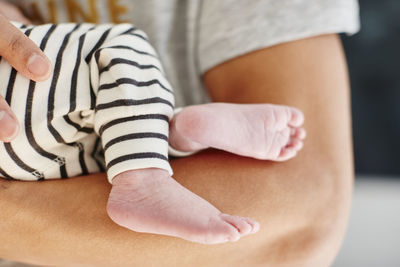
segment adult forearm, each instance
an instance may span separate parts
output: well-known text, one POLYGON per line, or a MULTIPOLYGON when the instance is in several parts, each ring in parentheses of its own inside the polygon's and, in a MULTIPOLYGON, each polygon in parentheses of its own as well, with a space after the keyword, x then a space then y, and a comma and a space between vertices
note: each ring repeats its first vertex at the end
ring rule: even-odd
MULTIPOLYGON (((2 220, 0 222, 1 232, 0 257, 35 263, 62 266, 70 266, 75 263, 104 266, 175 266, 179 261, 179 266, 234 266, 236 262, 253 263, 259 261, 261 266, 265 266, 264 256, 270 262, 282 248, 283 244, 296 244, 304 248, 304 241, 314 246, 314 229, 305 229, 309 222, 304 216, 302 189, 295 186, 288 180, 281 183, 282 176, 274 174, 285 170, 282 165, 237 157, 229 154, 210 151, 191 158, 181 159, 173 162, 177 180, 185 186, 197 193, 225 211, 252 217, 260 221, 262 225, 262 231, 258 234, 236 243, 214 246, 204 246, 169 237, 136 233, 119 227, 109 220, 105 211, 106 198, 110 188, 103 175, 37 183, 1 181, 1 197, 0 208, 2 220), (281 191, 288 192, 288 196, 282 195, 281 191), (290 235, 296 230, 296 238, 290 235), (282 237, 289 239, 283 243, 282 237)), ((310 179, 304 179, 301 187, 311 188, 310 179)), ((288 255, 292 254, 295 247, 291 245, 284 250, 288 255)), ((292 176, 292 182, 299 179, 292 176)))
POLYGON ((108 219, 105 210, 105 205, 110 187, 107 183, 104 175, 100 175, 39 183, 1 181, 1 232, 0 257, 35 263, 42 265, 71 266, 75 263, 99 266, 167 266, 186 266, 235 266, 238 262, 248 266, 296 266, 324 266, 314 262, 325 263, 331 259, 336 250, 343 233, 343 227, 346 220, 349 192, 341 188, 349 188, 348 181, 334 170, 311 164, 304 165, 300 158, 283 164, 266 162, 242 158, 225 153, 211 151, 189 158, 181 159, 173 162, 176 179, 189 189, 205 198, 222 210, 254 218, 260 222, 262 226, 260 233, 245 238, 237 243, 212 246, 199 245, 178 239, 162 236, 136 233, 117 226, 108 219))

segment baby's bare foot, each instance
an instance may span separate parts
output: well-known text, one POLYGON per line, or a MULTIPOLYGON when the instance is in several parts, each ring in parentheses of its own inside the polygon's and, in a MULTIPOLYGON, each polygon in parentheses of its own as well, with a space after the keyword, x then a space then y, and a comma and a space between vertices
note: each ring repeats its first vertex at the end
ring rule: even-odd
POLYGON ((206 244, 212 244, 237 241, 241 236, 257 232, 259 228, 259 224, 251 219, 223 214, 208 202, 180 185, 166 171, 159 169, 142 169, 125 172, 118 175, 112 181, 112 187, 107 206, 108 214, 113 221, 122 226, 138 232, 142 232, 167 235, 178 237, 191 241, 206 244))
POLYGON ((303 113, 297 109, 286 106, 267 104, 239 104, 211 103, 207 104, 187 107, 177 114, 174 117, 170 124, 170 145, 175 149, 182 151, 194 151, 211 147, 234 153, 240 155, 266 160, 283 161, 294 157, 303 145, 302 141, 305 137, 305 130, 301 127, 303 123, 304 119, 303 113))

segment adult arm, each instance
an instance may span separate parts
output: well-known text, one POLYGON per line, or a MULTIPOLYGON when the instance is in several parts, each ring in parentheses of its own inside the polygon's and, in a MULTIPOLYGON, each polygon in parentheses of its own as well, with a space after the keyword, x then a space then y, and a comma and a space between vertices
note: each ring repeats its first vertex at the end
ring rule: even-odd
POLYGON ((86 265, 105 266, 327 266, 332 262, 342 240, 348 216, 352 187, 353 173, 350 122, 349 90, 346 66, 340 41, 336 35, 326 35, 283 44, 257 51, 232 60, 213 68, 204 75, 205 84, 215 101, 250 103, 266 102, 293 105, 303 110, 306 116, 306 128, 308 135, 303 149, 295 159, 281 163, 255 160, 213 150, 173 161, 174 177, 187 188, 203 197, 225 212, 254 218, 261 223, 261 229, 257 234, 246 237, 238 242, 211 246, 196 244, 170 237, 132 232, 116 225, 107 217, 105 209, 110 186, 107 182, 104 173, 65 180, 49 181, 38 183, 0 180, 0 257, 34 263, 62 266, 86 265))
MULTIPOLYGON (((50 62, 37 45, 33 42, 14 26, 9 22, 12 20, 24 23, 30 23, 15 6, 2 1, 0 1, 0 56, 9 62, 15 69, 28 78, 37 81, 41 81, 47 79, 50 75, 50 62)), ((18 123, 15 116, 2 96, 0 96, 0 141, 11 141, 16 136, 18 129, 18 123)))

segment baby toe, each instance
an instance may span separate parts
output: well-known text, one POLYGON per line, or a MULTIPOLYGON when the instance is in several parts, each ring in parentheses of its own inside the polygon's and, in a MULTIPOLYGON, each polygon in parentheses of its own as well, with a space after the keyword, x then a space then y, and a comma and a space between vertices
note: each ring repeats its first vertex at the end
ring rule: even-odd
POLYGON ((276 160, 277 161, 285 161, 292 158, 296 156, 297 152, 297 150, 292 147, 286 147, 281 150, 280 154, 276 160))
POLYGON ((296 138, 293 138, 288 144, 286 147, 287 148, 292 148, 296 150, 297 151, 298 151, 303 147, 303 143, 300 139, 296 138))
POLYGON ((300 127, 304 122, 304 115, 299 109, 291 107, 290 110, 291 116, 289 121, 288 124, 293 127, 300 127))
POLYGON ((231 215, 222 214, 210 220, 208 227, 208 233, 204 236, 202 241, 197 241, 205 244, 215 244, 229 242, 234 242, 240 239, 241 234, 240 234, 238 229, 235 224, 231 223, 223 218, 228 217, 231 215))
POLYGON ((225 214, 220 215, 220 216, 222 219, 236 228, 242 237, 243 236, 249 234, 250 234, 253 228, 251 224, 248 223, 248 221, 241 217, 237 216, 233 216, 225 214))
POLYGON ((250 234, 258 232, 260 228, 260 224, 257 222, 252 220, 252 219, 245 217, 243 217, 244 220, 250 225, 251 225, 252 228, 250 234))
POLYGON ((290 132, 291 138, 297 138, 301 140, 305 139, 306 135, 306 132, 304 128, 291 128, 291 134, 290 132))

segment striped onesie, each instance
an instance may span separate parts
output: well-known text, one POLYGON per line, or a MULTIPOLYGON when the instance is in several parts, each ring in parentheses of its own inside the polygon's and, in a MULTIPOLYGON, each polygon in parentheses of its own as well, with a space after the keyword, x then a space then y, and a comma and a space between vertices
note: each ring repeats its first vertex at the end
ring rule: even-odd
POLYGON ((34 82, 17 73, 3 58, 0 63, 0 76, 2 80, 0 87, 0 93, 10 105, 20 124, 20 133, 12 142, 0 144, 0 175, 9 179, 37 180, 72 177, 102 171, 106 168, 109 181, 116 175, 127 170, 147 168, 160 168, 172 173, 168 160, 168 120, 173 116, 174 98, 171 87, 166 79, 161 65, 145 34, 130 24, 111 25, 75 24, 49 24, 37 26, 27 26, 15 23, 23 32, 39 46, 50 59, 53 65, 53 76, 43 82, 34 82))

